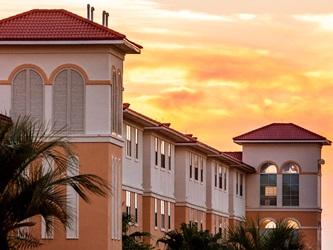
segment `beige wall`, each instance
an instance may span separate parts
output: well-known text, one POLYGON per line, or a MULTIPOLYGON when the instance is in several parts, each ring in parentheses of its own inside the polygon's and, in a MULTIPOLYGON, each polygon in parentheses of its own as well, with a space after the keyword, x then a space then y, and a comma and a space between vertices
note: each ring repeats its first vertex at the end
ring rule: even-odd
MULTIPOLYGON (((229 213, 229 167, 213 159, 209 159, 207 162, 207 177, 206 194, 207 192, 206 202, 208 211, 211 211, 226 215, 229 213), (217 163, 222 169, 222 189, 219 188, 219 180, 217 177, 217 187, 215 187, 215 167, 217 163), (227 173, 226 190, 224 190, 224 170, 227 173)), ((219 174, 217 168, 217 175, 219 174)))
POLYGON ((73 65, 80 69, 83 76, 87 76, 86 82, 87 84, 85 91, 85 133, 93 135, 100 134, 110 134, 111 120, 111 93, 112 65, 123 73, 123 62, 124 56, 116 51, 104 46, 51 46, 43 46, 35 47, 31 46, 11 47, 0 46, 0 65, 5 65, 0 68, 0 112, 10 114, 11 108, 11 88, 10 83, 14 70, 23 65, 29 65, 40 73, 43 79, 44 85, 44 112, 45 122, 52 122, 52 84, 52 78, 58 67, 64 65, 73 65))
MULTIPOLYGON (((280 173, 281 168, 284 163, 290 161, 294 161, 300 165, 301 169, 299 184, 300 185, 299 202, 300 202, 299 209, 321 209, 320 192, 320 186, 321 186, 319 174, 320 174, 318 167, 318 160, 321 159, 321 149, 320 145, 314 144, 268 144, 262 145, 247 144, 243 146, 243 161, 253 166, 259 171, 261 164, 268 161, 274 162, 279 168, 279 173, 277 177, 277 204, 276 208, 283 208, 282 203, 282 176, 280 173)), ((250 209, 260 208, 260 192, 259 188, 260 178, 260 173, 257 174, 249 175, 247 178, 247 192, 251 195, 251 199, 247 199, 247 208, 250 209)))
POLYGON ((124 187, 135 192, 143 193, 143 128, 133 123, 128 121, 124 121, 123 132, 123 136, 125 143, 123 149, 123 170, 122 183, 124 187), (126 125, 129 125, 131 128, 131 132, 132 156, 127 156, 126 151, 126 125), (138 132, 138 159, 136 159, 135 154, 135 128, 138 132))
POLYGON ((174 143, 168 139, 156 133, 151 133, 144 130, 144 137, 143 141, 144 145, 143 154, 143 180, 144 192, 148 195, 155 194, 159 196, 165 197, 167 199, 175 199, 175 188, 174 184, 175 180, 175 172, 174 157, 175 153, 174 148, 174 143), (165 168, 161 168, 160 161, 161 163, 160 146, 158 148, 158 166, 155 166, 154 143, 154 137, 158 138, 158 141, 164 140, 166 143, 171 144, 172 156, 172 161, 171 170, 169 170, 167 165, 165 168))

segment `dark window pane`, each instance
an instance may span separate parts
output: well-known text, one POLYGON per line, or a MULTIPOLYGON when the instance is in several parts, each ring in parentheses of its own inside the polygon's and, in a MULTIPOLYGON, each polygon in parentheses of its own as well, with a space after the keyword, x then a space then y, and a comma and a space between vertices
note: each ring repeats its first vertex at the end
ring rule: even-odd
POLYGON ((269 174, 268 177, 268 183, 271 184, 277 185, 276 184, 276 175, 274 174, 275 175, 269 174))
POLYGON ((297 184, 298 186, 299 182, 299 175, 297 174, 290 174, 290 183, 293 184, 297 184))

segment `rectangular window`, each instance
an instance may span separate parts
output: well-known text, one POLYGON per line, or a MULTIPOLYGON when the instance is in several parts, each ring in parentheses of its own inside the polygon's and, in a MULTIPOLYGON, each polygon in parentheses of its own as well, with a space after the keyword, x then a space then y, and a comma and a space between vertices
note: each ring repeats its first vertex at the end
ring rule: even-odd
POLYGON ((190 160, 189 158, 190 162, 190 178, 191 180, 193 175, 192 171, 194 170, 192 170, 193 166, 191 165, 193 165, 193 161, 192 156, 193 158, 192 153, 190 153, 190 160))
POLYGON ((240 175, 240 186, 239 190, 240 192, 240 196, 243 196, 243 183, 244 179, 243 181, 244 177, 243 176, 245 175, 241 174, 240 175))
POLYGON ((222 189, 222 167, 220 166, 218 167, 219 175, 219 188, 222 189))
POLYGON ((171 163, 172 165, 171 156, 171 144, 168 144, 168 167, 170 171, 171 169, 171 165, 172 167, 171 163))
POLYGON ((224 169, 224 182, 223 180, 224 185, 224 189, 226 192, 227 188, 227 169, 224 169))
POLYGON ((276 174, 261 174, 260 177, 260 205, 265 206, 276 206, 277 204, 277 179, 276 174))
POLYGON ((138 223, 138 197, 137 193, 134 193, 134 202, 135 214, 134 219, 135 223, 138 223))
POLYGON ((128 125, 126 125, 126 155, 130 157, 131 157, 132 154, 131 149, 132 144, 131 141, 131 127, 128 125))
POLYGON ((158 138, 155 137, 154 140, 154 149, 155 155, 154 153, 155 161, 155 166, 158 166, 158 138))
POLYGON ((126 214, 130 216, 131 214, 131 193, 128 191, 126 191, 126 214))
POLYGON ((217 186, 217 170, 218 172, 217 168, 218 170, 217 164, 215 164, 214 171, 214 183, 216 188, 217 186))
MULTIPOLYGON (((79 198, 77 193, 72 187, 68 186, 67 187, 67 208, 72 214, 72 221, 71 225, 66 228, 66 238, 69 239, 78 239, 79 237, 79 198)), ((79 165, 78 158, 76 157, 72 157, 69 161, 69 167, 67 173, 68 176, 74 176, 78 174, 79 174, 79 165)))
POLYGON ((161 144, 161 167, 164 168, 165 168, 166 164, 165 163, 166 159, 165 154, 165 143, 162 139, 161 144))
POLYGON ((282 182, 283 182, 282 190, 283 194, 283 206, 299 206, 299 175, 297 174, 283 174, 282 182))
POLYGON ((172 203, 168 202, 168 227, 169 231, 171 228, 171 204, 172 203))
POLYGON ((138 159, 139 157, 139 153, 138 138, 138 130, 139 129, 135 128, 135 158, 138 159))
POLYGON ((165 209, 164 205, 165 205, 164 201, 161 200, 161 228, 164 229, 165 227, 165 209))
POLYGON ((198 156, 196 155, 194 155, 194 179, 197 180, 199 179, 199 171, 198 160, 198 156))
MULTIPOLYGON (((48 232, 46 230, 46 223, 43 217, 41 217, 41 238, 44 239, 53 239, 54 237, 54 228, 50 228, 52 229, 48 232)), ((54 165, 54 161, 53 160, 48 158, 44 158, 42 162, 42 169, 43 175, 47 174, 49 172, 53 169, 54 165)), ((21 227, 19 230, 20 232, 25 233, 29 233, 29 231, 30 227, 21 227)), ((25 169, 24 174, 28 176, 29 176, 29 172, 25 170, 28 170, 29 169, 25 169)), ((31 222, 31 220, 29 219, 27 219, 22 222, 31 222)), ((53 217, 52 219, 52 226, 54 226, 53 217)))
POLYGON ((203 184, 203 177, 204 173, 203 168, 203 158, 201 158, 200 163, 200 180, 203 184))
POLYGON ((239 189, 239 174, 240 173, 236 172, 236 195, 238 195, 239 189))
POLYGON ((158 210, 157 205, 157 200, 155 197, 154 202, 154 217, 155 227, 158 227, 158 212, 157 214, 158 210))

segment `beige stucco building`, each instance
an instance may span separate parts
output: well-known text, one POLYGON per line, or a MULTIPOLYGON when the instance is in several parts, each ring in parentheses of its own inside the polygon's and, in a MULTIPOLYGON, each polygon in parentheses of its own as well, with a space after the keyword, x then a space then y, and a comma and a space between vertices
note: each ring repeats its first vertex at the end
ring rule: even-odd
POLYGON ((273 227, 278 220, 286 220, 304 234, 307 245, 313 249, 321 249, 321 166, 324 162, 321 157, 321 146, 331 144, 326 138, 293 124, 285 123, 274 123, 234 138, 234 142, 242 146, 242 152, 225 152, 205 144, 192 135, 182 133, 171 128, 169 124, 159 122, 135 111, 122 101, 122 90, 123 62, 126 54, 138 54, 142 48, 119 33, 97 23, 64 10, 33 10, 0 21, 0 102, 0 111, 15 119, 20 115, 30 114, 34 119, 51 124, 51 129, 65 128, 76 153, 81 172, 97 174, 107 180, 113 191, 105 198, 92 197, 92 204, 84 204, 72 190, 68 189, 69 205, 75 211, 76 217, 72 227, 64 229, 58 228, 50 235, 46 235, 42 222, 33 229, 46 242, 42 249, 121 249, 121 212, 130 213, 134 219, 134 229, 150 232, 152 244, 167 231, 180 227, 181 223, 196 223, 200 229, 207 229, 213 233, 221 232, 225 235, 228 227, 232 227, 243 221, 245 217, 259 219, 266 228, 273 227))

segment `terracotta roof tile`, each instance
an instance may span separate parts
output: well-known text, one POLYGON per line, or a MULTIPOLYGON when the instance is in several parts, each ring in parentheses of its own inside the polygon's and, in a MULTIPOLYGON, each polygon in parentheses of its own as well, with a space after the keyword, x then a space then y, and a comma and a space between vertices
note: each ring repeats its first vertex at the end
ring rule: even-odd
POLYGON ((44 41, 51 40, 49 41, 58 40, 116 40, 125 39, 127 36, 101 25, 75 14, 63 9, 35 9, 4 19, 0 20, 0 41, 44 41))
POLYGON ((288 141, 307 140, 326 141, 328 140, 324 137, 308 130, 292 123, 273 123, 257 129, 256 129, 241 135, 233 138, 235 142, 236 141, 246 141, 265 140, 269 141, 270 140, 290 140, 288 141))
POLYGON ((240 151, 235 151, 231 152, 221 152, 224 154, 228 156, 238 160, 242 162, 242 152, 240 151))

